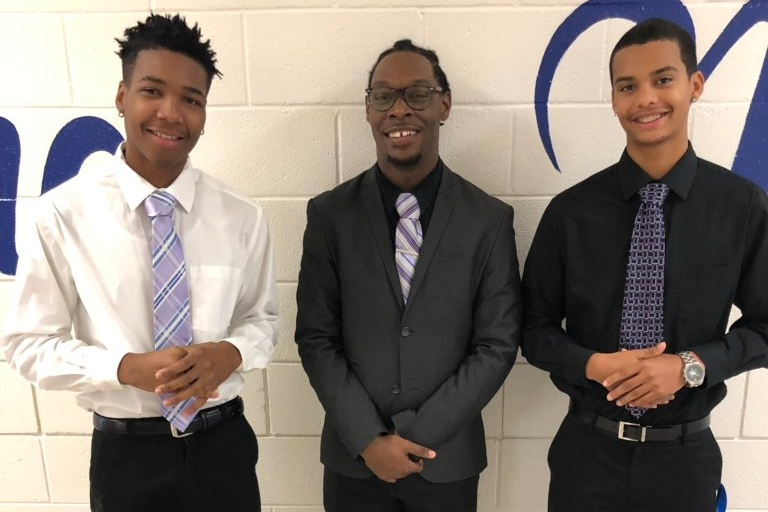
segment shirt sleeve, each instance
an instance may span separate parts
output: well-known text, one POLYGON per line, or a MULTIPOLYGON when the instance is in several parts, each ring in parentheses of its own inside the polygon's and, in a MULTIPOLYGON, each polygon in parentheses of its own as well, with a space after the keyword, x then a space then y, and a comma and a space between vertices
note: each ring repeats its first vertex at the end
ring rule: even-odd
POLYGON ((706 386, 716 385, 731 377, 749 370, 768 366, 768 199, 763 191, 755 187, 751 203, 749 222, 745 244, 740 275, 737 285, 734 303, 741 311, 742 315, 733 325, 723 339, 714 340, 692 348, 706 366, 706 386))
POLYGON ((307 207, 307 226, 304 234, 302 259, 297 292, 297 304, 298 308, 295 338, 303 366, 329 420, 333 425, 343 443, 352 455, 358 456, 375 437, 387 429, 373 401, 347 361, 342 337, 341 294, 337 267, 328 243, 320 213, 313 199, 307 207))
POLYGON ((586 377, 586 362, 595 352, 579 345, 577 341, 567 334, 562 326, 565 313, 566 282, 565 277, 567 255, 564 246, 566 238, 563 220, 557 211, 555 204, 550 203, 542 217, 526 260, 522 282, 523 298, 523 328, 521 344, 522 354, 530 363, 575 386, 588 386, 590 382, 586 377))
POLYGON ((116 353, 72 337, 73 318, 79 298, 70 267, 61 244, 61 237, 53 214, 39 217, 20 251, 14 294, 10 305, 8 318, 0 342, 10 366, 35 385, 44 389, 87 391, 118 389, 122 387, 117 378, 117 369, 125 353, 116 353))
POLYGON ((227 341, 234 345, 240 353, 242 361, 238 371, 245 372, 258 368, 265 368, 272 358, 278 334, 278 307, 275 270, 272 247, 268 226, 260 208, 257 223, 248 251, 249 255, 244 269, 243 282, 233 313, 228 335, 223 341, 227 341))

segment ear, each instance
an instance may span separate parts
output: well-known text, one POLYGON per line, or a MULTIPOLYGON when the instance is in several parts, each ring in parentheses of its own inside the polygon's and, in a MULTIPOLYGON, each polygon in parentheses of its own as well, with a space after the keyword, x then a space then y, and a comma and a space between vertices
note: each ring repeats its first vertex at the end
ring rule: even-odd
POLYGON ((692 87, 692 101, 694 101, 701 97, 704 91, 705 78, 701 71, 697 71, 692 74, 690 79, 692 87))
POLYGON ((119 113, 120 112, 124 112, 124 98, 127 91, 127 86, 124 81, 120 80, 118 88, 116 95, 115 101, 115 105, 119 113))
POLYGON ((372 106, 371 107, 367 94, 364 99, 365 106, 366 112, 366 119, 369 123, 370 121, 370 117, 372 106))
POLYGON ((441 101, 441 113, 440 117, 441 121, 446 121, 448 118, 450 113, 452 102, 451 92, 450 90, 442 94, 441 101))

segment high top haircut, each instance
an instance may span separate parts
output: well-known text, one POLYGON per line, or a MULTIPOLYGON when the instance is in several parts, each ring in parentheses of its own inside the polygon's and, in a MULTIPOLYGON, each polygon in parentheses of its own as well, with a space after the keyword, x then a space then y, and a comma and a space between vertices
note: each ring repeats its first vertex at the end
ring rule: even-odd
POLYGON ((678 25, 669 21, 657 18, 651 18, 636 25, 624 34, 617 43, 610 56, 609 65, 610 80, 613 84, 613 61, 617 52, 629 46, 638 45, 659 41, 673 41, 678 45, 682 62, 684 63, 689 79, 698 69, 695 43, 690 34, 684 29, 678 25))
POLYGON ((379 63, 387 56, 393 53, 400 52, 410 52, 418 54, 426 58, 430 63, 432 67, 434 75, 443 92, 448 92, 450 89, 446 75, 440 66, 439 60, 437 54, 432 50, 426 49, 413 44, 410 39, 403 39, 394 43, 392 47, 381 53, 369 73, 368 82, 368 87, 371 87, 372 79, 375 70, 379 63))
POLYGON ((211 47, 210 39, 203 41, 201 31, 197 23, 191 28, 187 25, 185 18, 179 15, 161 15, 152 13, 144 22, 138 22, 136 26, 125 29, 124 33, 125 39, 115 39, 121 48, 115 53, 121 58, 123 79, 126 83, 130 82, 137 57, 142 50, 167 50, 185 55, 197 62, 205 69, 208 78, 207 85, 209 90, 214 76, 222 77, 222 73, 216 68, 216 54, 211 47))

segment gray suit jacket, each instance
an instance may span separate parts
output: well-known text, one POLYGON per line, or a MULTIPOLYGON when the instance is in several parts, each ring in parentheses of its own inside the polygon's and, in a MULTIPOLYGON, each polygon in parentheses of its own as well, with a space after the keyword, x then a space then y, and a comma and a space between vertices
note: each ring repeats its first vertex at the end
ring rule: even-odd
POLYGON ((436 459, 424 461, 423 477, 434 482, 451 482, 478 475, 487 464, 481 410, 497 392, 514 363, 519 341, 521 308, 519 271, 514 236, 512 207, 488 195, 445 167, 407 301, 404 307, 394 260, 392 240, 374 168, 309 201, 297 297, 298 309, 296 338, 302 363, 326 413, 321 444, 321 461, 330 469, 347 476, 363 478, 372 474, 358 456, 373 438, 393 426, 402 437, 437 451, 436 459))

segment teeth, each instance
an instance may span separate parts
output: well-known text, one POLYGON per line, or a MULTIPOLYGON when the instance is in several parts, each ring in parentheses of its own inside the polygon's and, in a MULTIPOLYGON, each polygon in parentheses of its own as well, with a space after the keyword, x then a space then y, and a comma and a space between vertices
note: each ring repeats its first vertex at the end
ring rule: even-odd
POLYGON ((391 138, 400 138, 402 137, 415 135, 417 133, 414 131, 409 130, 405 131, 397 131, 391 132, 387 135, 391 138))
POLYGON ((652 115, 639 118, 638 121, 641 123, 649 123, 654 121, 662 117, 662 115, 660 114, 654 114, 656 115, 652 115))
POLYGON ((165 133, 157 132, 156 131, 151 133, 160 138, 168 140, 176 140, 180 139, 180 137, 171 135, 163 134, 165 133))

